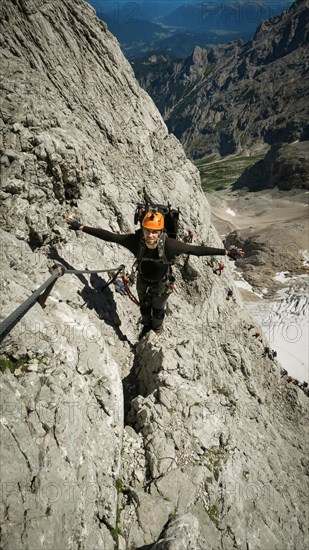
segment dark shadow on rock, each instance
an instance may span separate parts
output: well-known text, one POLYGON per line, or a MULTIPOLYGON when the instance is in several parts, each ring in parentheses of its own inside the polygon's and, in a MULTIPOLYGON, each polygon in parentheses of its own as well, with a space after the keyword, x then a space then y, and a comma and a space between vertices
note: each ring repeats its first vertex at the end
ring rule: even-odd
MULTIPOLYGON (((87 306, 88 309, 95 311, 100 320, 103 320, 107 325, 111 326, 120 340, 128 342, 132 349, 133 345, 123 333, 120 328, 121 324, 121 321, 117 312, 117 305, 114 299, 113 293, 107 285, 107 281, 101 277, 96 273, 91 273, 89 282, 84 274, 70 274, 64 276, 74 276, 78 278, 85 287, 77 293, 83 298, 85 303, 82 307, 87 306)), ((68 263, 65 259, 60 256, 55 248, 50 248, 49 257, 62 265, 68 270, 75 269, 72 265, 68 263)))
POLYGON ((133 365, 129 373, 122 381, 123 386, 124 406, 124 425, 131 425, 134 429, 135 419, 135 415, 132 408, 132 400, 136 398, 140 394, 138 380, 138 376, 141 369, 142 368, 140 363, 139 356, 135 354, 133 365))

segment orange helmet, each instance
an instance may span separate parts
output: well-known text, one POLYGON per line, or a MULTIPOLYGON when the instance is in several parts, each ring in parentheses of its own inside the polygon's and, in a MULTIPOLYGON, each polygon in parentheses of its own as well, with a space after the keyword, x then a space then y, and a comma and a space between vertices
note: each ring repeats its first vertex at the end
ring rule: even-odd
POLYGON ((151 213, 153 212, 148 212, 144 217, 142 222, 142 226, 147 229, 160 230, 164 229, 164 216, 159 212, 151 213))

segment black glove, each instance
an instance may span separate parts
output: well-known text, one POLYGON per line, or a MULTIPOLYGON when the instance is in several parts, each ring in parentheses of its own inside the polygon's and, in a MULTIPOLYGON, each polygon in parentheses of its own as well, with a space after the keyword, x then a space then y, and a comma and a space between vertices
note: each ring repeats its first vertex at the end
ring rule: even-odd
POLYGON ((242 249, 236 247, 231 249, 230 249, 227 254, 232 260, 235 260, 239 258, 244 255, 242 249))
POLYGON ((66 220, 69 226, 69 229, 72 230, 76 231, 79 230, 82 225, 80 222, 74 219, 68 219, 66 220))

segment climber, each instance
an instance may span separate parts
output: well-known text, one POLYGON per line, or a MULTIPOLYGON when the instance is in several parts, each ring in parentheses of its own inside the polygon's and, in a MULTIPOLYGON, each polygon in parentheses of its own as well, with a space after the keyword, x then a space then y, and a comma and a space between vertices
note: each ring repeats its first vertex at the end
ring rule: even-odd
POLYGON ((191 229, 188 231, 188 235, 184 238, 184 242, 187 243, 192 243, 194 238, 196 235, 196 233, 192 230, 191 229))
POLYGON ((121 278, 117 278, 114 282, 115 291, 121 294, 122 295, 126 295, 126 292, 124 283, 122 279, 121 278))
POLYGON ((222 273, 225 267, 222 261, 219 261, 217 267, 213 269, 213 272, 218 275, 221 276, 222 273))
POLYGON ((228 288, 227 291, 227 295, 226 299, 229 301, 229 300, 234 298, 234 293, 232 289, 228 288))
POLYGON ((270 351, 270 347, 268 346, 264 346, 264 351, 262 356, 264 357, 269 356, 270 351))
POLYGON ((117 234, 103 229, 89 227, 76 220, 70 215, 66 220, 71 230, 80 231, 94 236, 107 242, 111 242, 121 245, 130 251, 138 260, 137 275, 137 291, 139 298, 143 329, 140 334, 139 339, 143 336, 152 329, 156 334, 161 334, 165 312, 165 307, 173 285, 173 277, 171 273, 171 265, 176 255, 185 254, 199 256, 226 255, 234 260, 244 255, 243 249, 234 248, 230 250, 208 247, 197 246, 185 243, 173 238, 168 237, 164 231, 164 216, 159 212, 147 212, 142 221, 142 227, 134 233, 126 234, 117 234))

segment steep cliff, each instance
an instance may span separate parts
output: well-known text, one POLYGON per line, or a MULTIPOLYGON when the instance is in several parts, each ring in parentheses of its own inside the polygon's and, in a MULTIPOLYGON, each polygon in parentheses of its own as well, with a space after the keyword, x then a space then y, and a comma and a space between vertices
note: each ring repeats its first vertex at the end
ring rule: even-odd
POLYGON ((134 64, 135 73, 140 83, 154 99, 171 131, 180 139, 191 158, 200 158, 211 153, 226 155, 248 150, 255 151, 276 143, 308 139, 308 117, 307 100, 308 78, 308 46, 309 10, 307 0, 297 0, 287 11, 260 24, 252 40, 248 42, 237 41, 228 43, 208 51, 198 47, 188 59, 179 61, 152 57, 134 64))
MULTIPOLYGON (((125 297, 103 289, 105 275, 63 275, 56 283, 44 310, 37 303, 1 344, 1 472, 2 484, 1 523, 2 547, 7 550, 61 549, 168 548, 224 549, 233 548, 302 548, 306 547, 307 441, 304 431, 308 416, 308 399, 299 389, 288 384, 278 363, 263 353, 266 342, 253 336, 247 325, 251 322, 235 288, 235 302, 226 300, 226 289, 233 286, 228 264, 221 278, 215 275, 202 258, 178 260, 175 270, 177 281, 162 337, 149 336, 135 347, 138 331, 138 308, 125 297)), ((1 6, 1 165, 2 319, 8 315, 48 277, 48 268, 57 260, 74 269, 105 269, 124 263, 129 268, 133 260, 128 252, 85 235, 68 232, 63 219, 71 209, 87 224, 124 232, 133 230, 134 207, 145 183, 153 199, 181 206, 181 237, 189 227, 214 246, 220 242, 209 221, 209 208, 201 190, 198 172, 187 159, 179 142, 169 133, 151 99, 139 88, 129 64, 122 56, 117 42, 87 4, 79 0, 11 0, 1 6)))
POLYGON ((246 187, 251 191, 257 191, 277 187, 282 190, 290 190, 298 188, 305 189, 309 189, 309 141, 303 141, 290 144, 284 144, 273 145, 263 160, 256 163, 251 167, 246 169, 240 177, 233 185, 234 190, 246 187))

